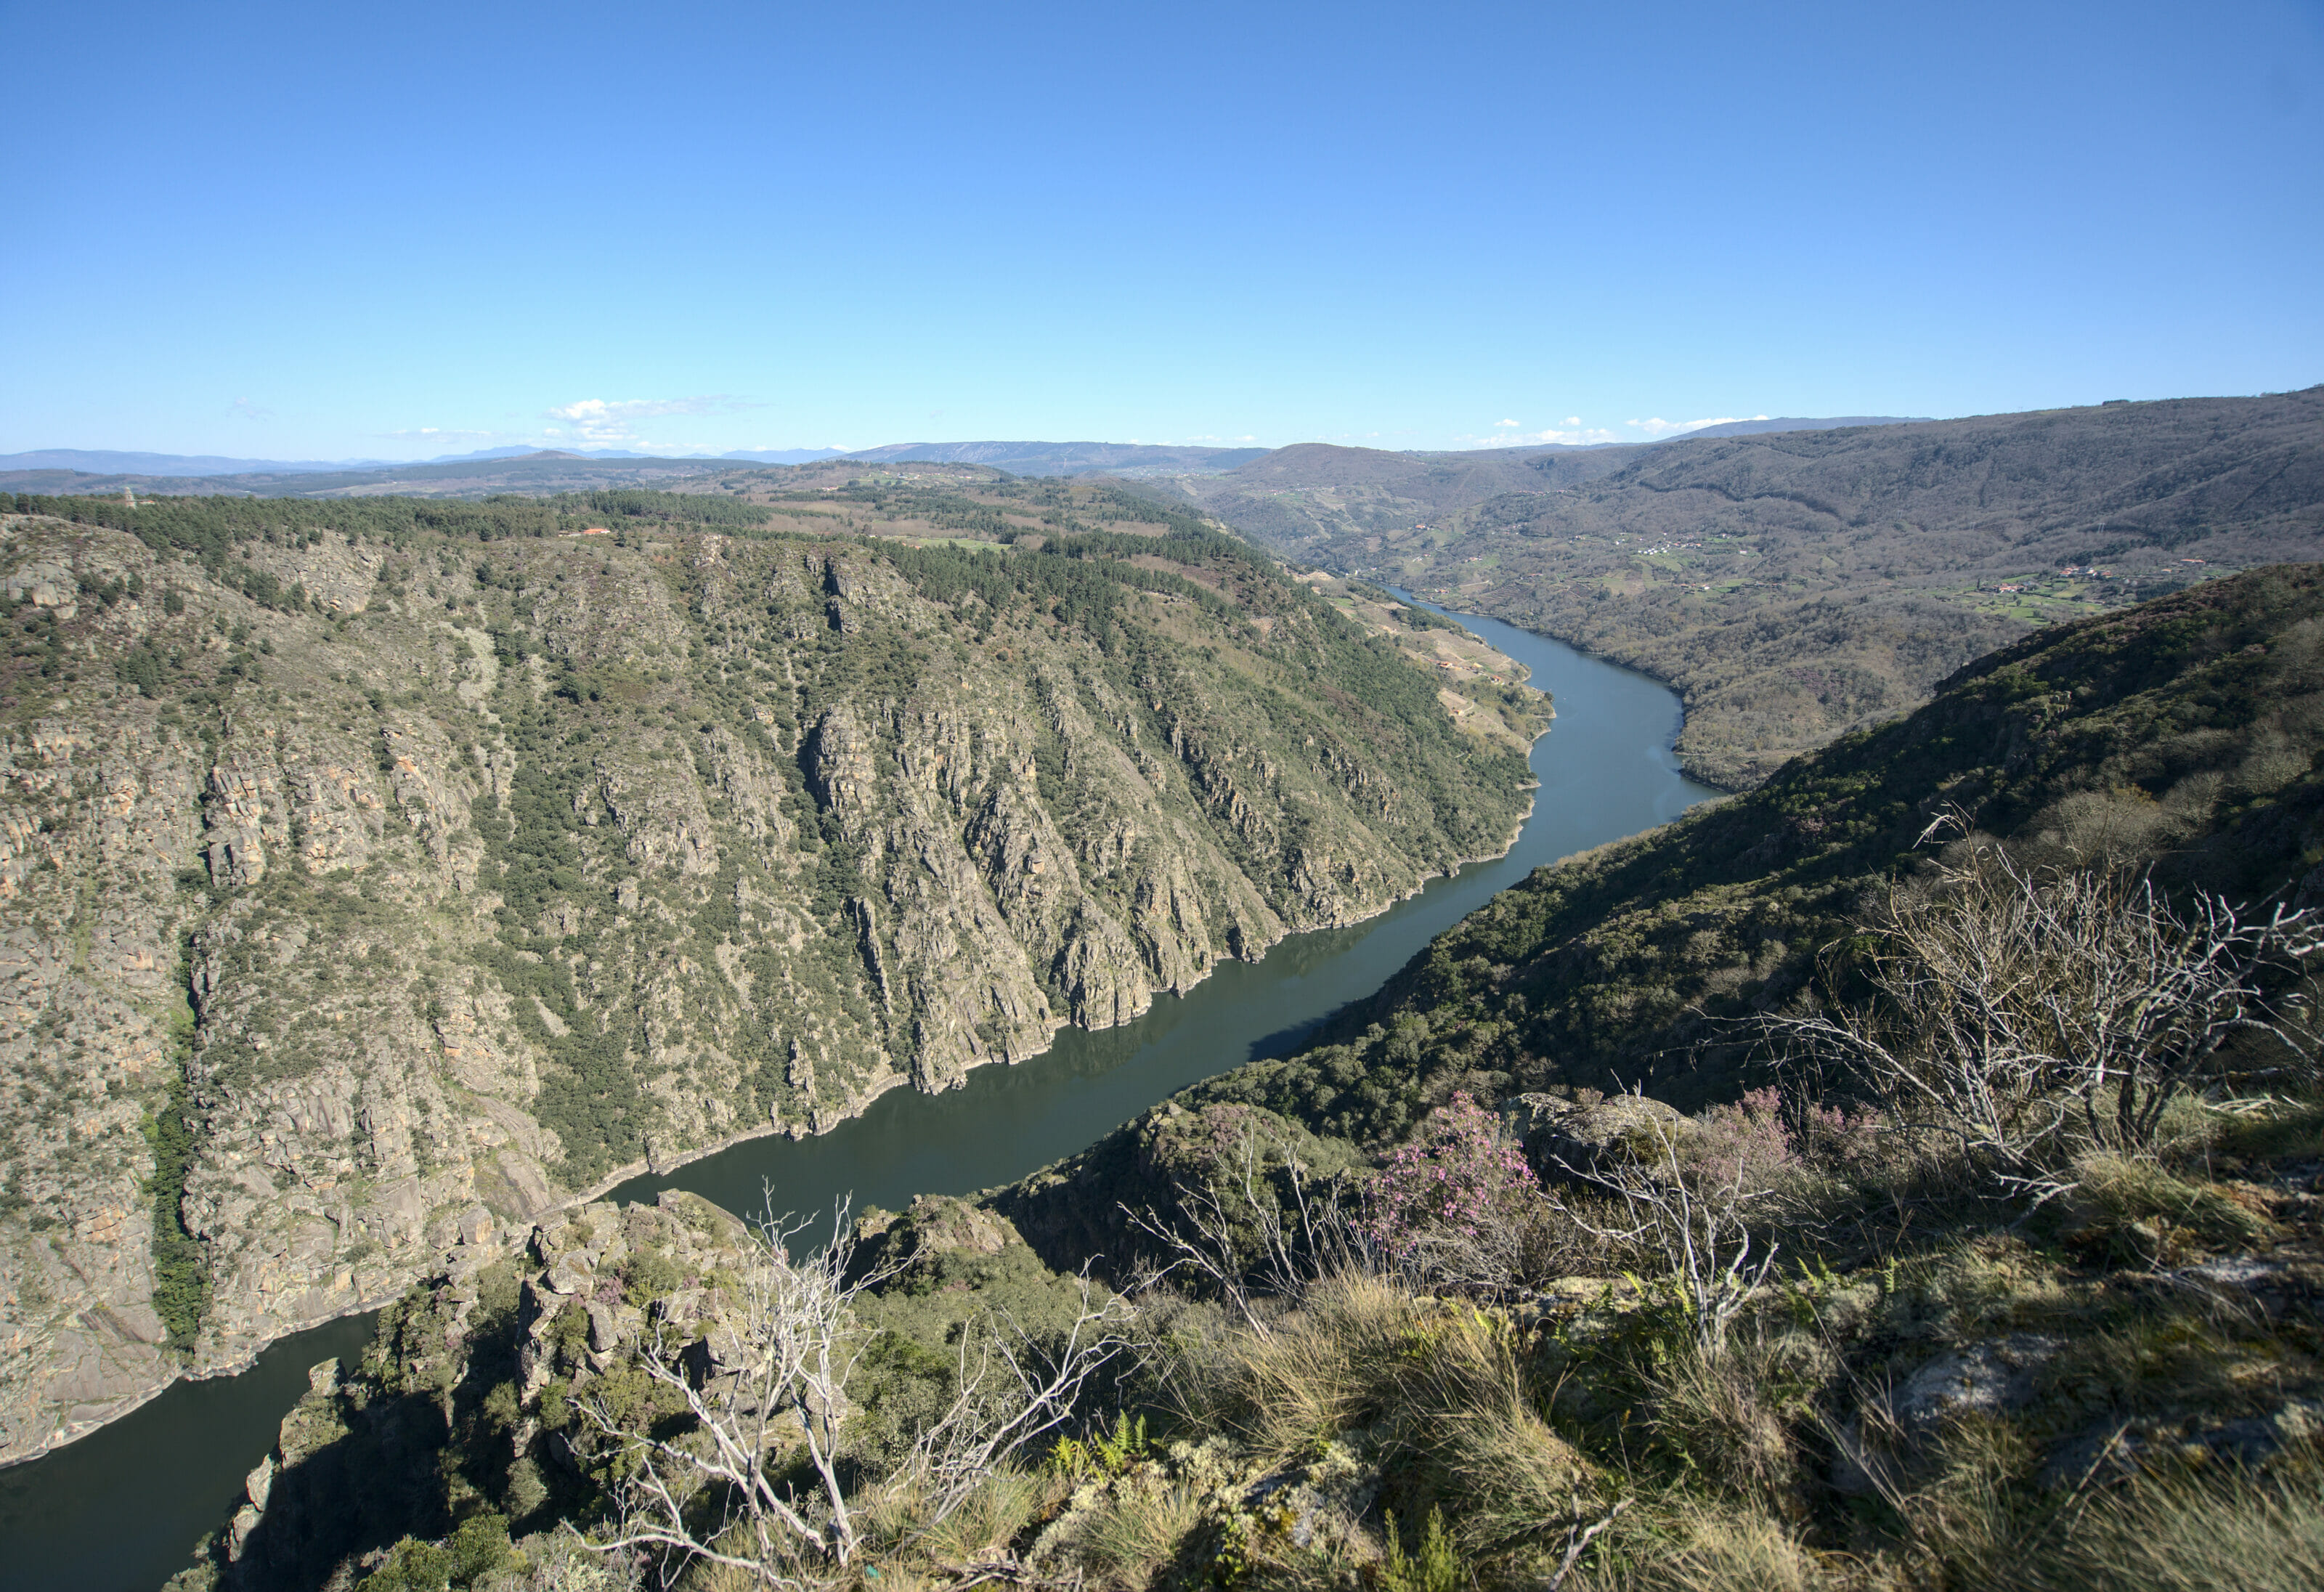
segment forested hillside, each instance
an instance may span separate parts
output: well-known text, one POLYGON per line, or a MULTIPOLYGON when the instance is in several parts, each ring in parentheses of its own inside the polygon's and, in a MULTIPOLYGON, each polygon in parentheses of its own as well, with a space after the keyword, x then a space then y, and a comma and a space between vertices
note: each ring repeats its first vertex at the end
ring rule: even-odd
POLYGON ((2220 573, 2324 553, 2324 388, 2255 399, 2196 399, 1868 428, 1677 440, 1646 448, 1553 454, 1520 461, 1489 451, 1462 474, 1416 456, 1284 453, 1185 490, 1230 522, 1305 559, 1410 585, 1434 597, 1557 637, 1669 680, 1687 697, 1681 756, 1698 777, 1738 789, 1759 782, 1794 754, 1918 704, 1953 668, 2034 627, 2117 607, 2220 573), (1481 497, 1483 480, 1530 471, 1534 483, 1481 497))
POLYGON ((1804 998, 1852 924, 1876 912, 1894 879, 1909 879, 1942 852, 1927 832, 1952 814, 2041 864, 2149 866, 2173 888, 2219 890, 2236 900, 2324 903, 2324 566, 2268 567, 2111 615, 2041 632, 1990 654, 1941 686, 1935 700, 1894 723, 1845 737, 1756 789, 1639 837, 1536 871, 1436 942, 1331 1038, 1301 1057, 1250 1066, 1196 1092, 1266 1106, 1364 1146, 1393 1143, 1457 1089, 1488 1100, 1554 1083, 1615 1090, 1634 1086, 1690 1108, 1738 1094, 1753 1081, 1748 1016, 1804 998))
POLYGON ((1535 875, 1436 942, 1379 997, 1309 1049, 1199 1084, 1051 1170, 990 1195, 864 1213, 835 1248, 781 1247, 688 1195, 560 1213, 513 1260, 466 1247, 392 1308, 362 1362, 322 1365, 238 1512, 176 1586, 198 1588, 862 1586, 1486 1589, 2120 1592, 2228 1585, 2299 1592, 2324 1566, 2324 1351, 2313 1326, 2324 1287, 2324 1078, 2313 1012, 2324 935, 2303 917, 2324 886, 2324 565, 2266 568, 2027 639, 1967 668, 1909 717, 1804 757, 1753 793, 1535 875))
POLYGON ((9 998, 0 1002, 0 1432, 19 1454, 137 1398, 180 1367, 232 1364, 281 1331, 394 1294, 455 1234, 486 1245, 591 1185, 753 1132, 814 1133, 899 1084, 942 1090, 975 1065, 1035 1054, 1061 1024, 1108 1026, 1296 929, 1356 921, 1462 860, 1502 849, 1528 800, 1524 750, 1545 716, 1538 696, 1480 682, 1452 688, 1240 541, 1098 487, 1025 506, 947 483, 835 490, 786 507, 626 488, 540 500, 0 500, 7 654, 0 662, 0 883, 9 998))

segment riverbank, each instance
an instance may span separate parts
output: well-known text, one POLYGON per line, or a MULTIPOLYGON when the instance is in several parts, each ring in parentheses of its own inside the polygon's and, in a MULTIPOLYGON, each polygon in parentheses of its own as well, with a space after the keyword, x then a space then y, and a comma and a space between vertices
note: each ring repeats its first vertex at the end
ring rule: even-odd
MULTIPOLYGON (((1047 1056, 1066 1034, 1098 1034, 1131 1026, 1146 1017, 1160 998, 1185 997, 1231 965, 1259 965, 1286 941, 1304 935, 1335 933, 1362 926, 1423 896, 1433 883, 1455 878, 1468 869, 1505 859, 1516 850, 1536 810, 1542 781, 1536 777, 1516 787, 1531 794, 1499 850, 1453 858, 1443 869, 1420 874, 1412 888, 1338 922, 1286 930, 1257 946, 1258 955, 1246 958, 1224 952, 1181 989, 1162 988, 1121 1022, 1084 1026, 1061 1018, 1051 1030, 1051 1046, 1021 1062, 998 1056, 969 1063, 953 1089, 963 1088, 975 1074, 996 1066, 1023 1066, 1047 1056)), ((796 1143, 825 1136, 860 1118, 880 1100, 911 1081, 903 1073, 890 1072, 873 1090, 850 1103, 849 1109, 807 1122, 757 1124, 720 1139, 664 1157, 650 1155, 624 1164, 565 1201, 534 1213, 533 1220, 602 1199, 642 1178, 674 1178, 686 1168, 761 1141, 781 1139, 796 1143)), ((1526 743, 1529 761, 1557 721, 1554 694, 1531 686, 1533 669, 1488 641, 1483 650, 1508 660, 1513 676, 1542 695, 1541 726, 1526 743)))
MULTIPOLYGON (((1153 1012, 1155 1004, 1167 998, 1184 998, 1231 967, 1261 967, 1284 943, 1305 935, 1335 934, 1359 929, 1422 897, 1432 884, 1458 878, 1464 870, 1507 858, 1516 848, 1538 804, 1539 780, 1522 787, 1534 793, 1502 847, 1493 852, 1455 859, 1445 870, 1423 875, 1416 887, 1344 924, 1288 931, 1260 947, 1259 955, 1249 960, 1223 953, 1184 990, 1165 989, 1123 1023, 1085 1026, 1064 1022, 1052 1031, 1052 1046, 1019 1063, 999 1058, 970 1064, 950 1093, 967 1087, 973 1080, 991 1070, 1029 1066, 1051 1054, 1069 1035, 1100 1035, 1134 1026, 1153 1012)), ((642 1178, 673 1179, 667 1186, 684 1186, 679 1175, 688 1167, 752 1145, 773 1140, 800 1143, 828 1136, 860 1119, 884 1098, 903 1090, 909 1081, 899 1074, 890 1078, 848 1113, 830 1116, 816 1126, 797 1123, 755 1127, 654 1164, 650 1160, 632 1161, 572 1198, 535 1213, 533 1222, 614 1195, 642 1178)), ((1550 732, 1546 726, 1535 739, 1536 742, 1550 732)))
MULTIPOLYGON (((1286 936, 1259 962, 1224 962, 1186 994, 1159 996, 1143 1017, 1110 1030, 1065 1030, 1042 1056, 1010 1067, 981 1067, 941 1096, 891 1090, 854 1118, 799 1142, 761 1135, 667 1173, 645 1173, 603 1192, 617 1200, 650 1200, 664 1187, 686 1188, 731 1210, 827 1210, 835 1195, 900 1210, 918 1193, 963 1193, 1005 1184, 1080 1150, 1179 1089, 1255 1058, 1290 1053, 1330 1014, 1372 993, 1434 937, 1538 866, 1654 825, 1718 793, 1683 780, 1668 749, 1680 720, 1676 699, 1649 680, 1493 621, 1471 625, 1523 664, 1557 704, 1556 732, 1534 742, 1529 813, 1501 855, 1461 867, 1360 925, 1286 936)), ((302 1367, 274 1376, 285 1355, 312 1361, 362 1348, 361 1316, 279 1339, 243 1377, 176 1385, 130 1419, 0 1476, 0 1530, 14 1551, 0 1587, 153 1587, 183 1564, 195 1537, 223 1523, 244 1477, 272 1447, 272 1428, 305 1385, 302 1367), (155 1531, 126 1537, 84 1528, 131 1500, 155 1531), (211 1394, 238 1399, 232 1421, 218 1419, 211 1394), (102 1467, 74 1457, 103 1451, 102 1467)))

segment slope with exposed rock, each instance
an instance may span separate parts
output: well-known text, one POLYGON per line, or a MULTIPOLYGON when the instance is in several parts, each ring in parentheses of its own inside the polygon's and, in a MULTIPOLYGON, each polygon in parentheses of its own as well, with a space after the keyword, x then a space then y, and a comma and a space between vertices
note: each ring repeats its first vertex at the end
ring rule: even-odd
MULTIPOLYGON (((514 1260, 463 1246, 389 1311, 361 1364, 327 1362, 180 1592, 346 1585, 383 1592, 462 1578, 494 1592, 560 1585, 719 1587, 729 1571, 776 1584, 1531 1587, 2088 1588, 2313 1584, 2324 1418, 2324 1189, 2312 941, 2211 1013, 2244 1039, 2202 1054, 2145 1137, 2077 1104, 2045 1155, 2055 1181, 2032 1190, 1963 1148, 1939 1094, 1885 1095, 1866 1072, 1796 1065, 1750 1094, 1753 1017, 1858 1002, 1867 946, 1903 955, 1886 898, 2008 952, 1944 976, 2026 1013, 2130 1059, 2138 1044, 2093 1030, 2153 987, 2081 978, 2089 942, 2027 948, 1932 866, 1932 820, 1954 816, 1952 864, 2015 858, 2003 913, 2094 868, 2144 871, 2184 910, 2197 889, 2298 910, 2324 894, 2324 565, 2265 568, 2028 640, 1974 663, 1908 718, 1805 757, 1757 791, 1534 876, 1434 943, 1380 997, 1301 1055, 1254 1063, 1186 1090, 1059 1165, 977 1201, 930 1197, 860 1219, 843 1313, 770 1303, 782 1262, 690 1195, 544 1220, 514 1260), (1135 1348, 1092 1372, 1056 1431, 974 1451, 961 1510, 936 1513, 943 1413, 1025 1407, 992 1389, 1002 1344, 1047 1376, 1092 1320, 1075 1273, 1124 1285, 1110 1313, 1135 1348), (718 1550, 586 1553, 669 1506, 640 1475, 693 1481, 712 1426, 809 1515, 801 1538, 728 1529, 718 1550), (844 1386, 814 1383, 768 1345, 832 1344, 844 1386), (808 1431, 838 1462, 809 1467, 808 1431)), ((2089 1066, 2069 1051, 2048 1082, 2024 1084, 2025 1053, 1901 1023, 1885 1032, 1933 1078, 1951 1062, 2057 1105, 2089 1066)), ((714 1481, 688 1517, 700 1544, 748 1509, 714 1481)))
POLYGON ((0 886, 9 962, 0 1016, 1 1435, 17 1455, 124 1406, 177 1371, 232 1364, 290 1329, 392 1295, 453 1236, 475 1242, 645 1164, 664 1167, 744 1134, 818 1132, 894 1086, 945 1090, 973 1066, 1034 1055, 1062 1024, 1109 1026, 1295 930, 1355 922, 1508 840, 1527 801, 1524 757, 1540 700, 1484 687, 1457 721, 1436 677, 1239 542, 1148 520, 1007 551, 756 530, 769 514, 712 499, 635 495, 612 534, 552 505, 48 503, 0 522, 11 651, 0 686, 0 886))

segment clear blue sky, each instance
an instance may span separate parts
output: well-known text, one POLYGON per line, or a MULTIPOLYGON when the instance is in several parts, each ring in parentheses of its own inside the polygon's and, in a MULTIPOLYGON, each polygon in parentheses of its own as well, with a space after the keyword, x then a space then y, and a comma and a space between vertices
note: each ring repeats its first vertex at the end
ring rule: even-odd
POLYGON ((0 140, 0 448, 122 447, 272 457, 410 457, 535 439, 684 449, 998 437, 1455 446, 1758 415, 1966 414, 2132 398, 2280 390, 2324 381, 2324 2, 2154 4, 1157 5, 106 4, 0 6, 8 99, 0 140))

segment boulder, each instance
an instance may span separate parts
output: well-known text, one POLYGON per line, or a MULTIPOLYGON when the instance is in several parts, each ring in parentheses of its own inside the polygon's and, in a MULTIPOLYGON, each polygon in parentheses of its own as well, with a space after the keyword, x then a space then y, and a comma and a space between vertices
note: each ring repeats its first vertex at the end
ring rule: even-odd
POLYGON ((2043 1334, 2019 1332, 1943 1351, 1914 1371, 1862 1419, 1851 1422, 1836 1435, 1831 1486, 1843 1495, 1868 1495, 1893 1488, 1900 1460, 1907 1459, 1946 1423, 1968 1416, 1996 1416, 2020 1410, 2033 1400, 2040 1370, 2062 1348, 2061 1339, 2043 1334))
POLYGON ((1666 1167, 1667 1147, 1681 1144, 1696 1130, 1692 1122, 1670 1105, 1634 1093, 1603 1097, 1594 1090, 1519 1094, 1504 1102, 1499 1110, 1536 1173, 1545 1180, 1591 1181, 1621 1168, 1645 1169, 1651 1174, 1666 1167))
POLYGON ((992 1256, 1024 1240, 1008 1219, 954 1196, 918 1196, 901 1216, 873 1208, 858 1219, 853 1231, 859 1247, 857 1266, 865 1273, 934 1263, 940 1255, 954 1252, 992 1256))
POLYGON ((549 1288, 558 1294, 573 1295, 589 1286, 595 1281, 595 1272, 585 1253, 574 1251, 558 1256, 548 1271, 545 1280, 549 1288))

